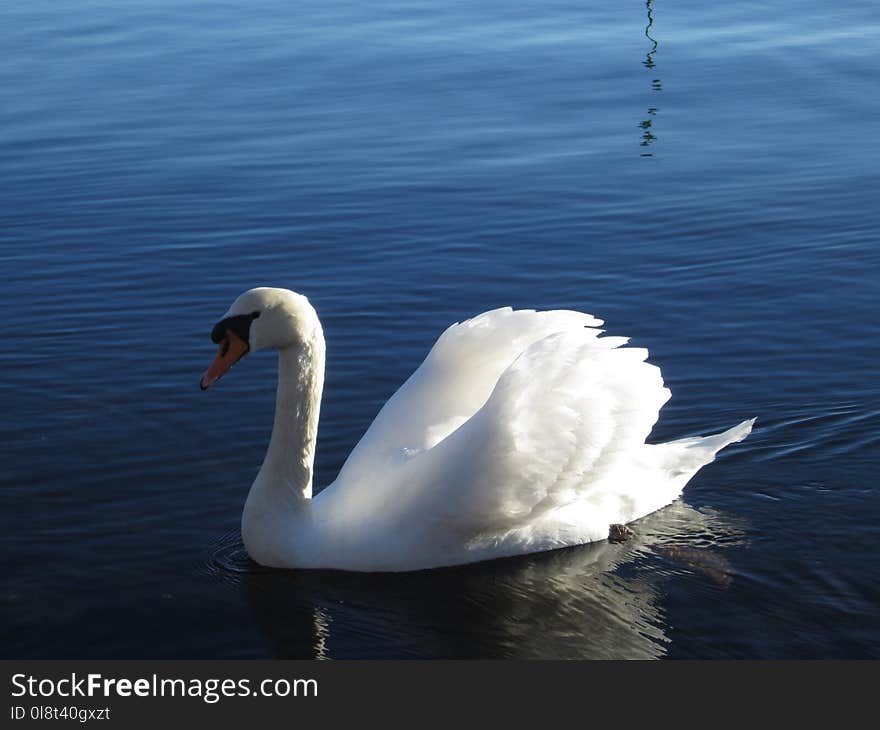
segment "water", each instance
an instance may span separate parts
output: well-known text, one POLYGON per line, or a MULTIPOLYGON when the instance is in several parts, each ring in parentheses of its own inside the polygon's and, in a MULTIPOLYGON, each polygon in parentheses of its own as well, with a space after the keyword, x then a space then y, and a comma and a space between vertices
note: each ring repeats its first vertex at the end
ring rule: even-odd
POLYGON ((5 342, 0 355, 3 571, 0 586, 3 657, 880 657, 877 460, 880 425, 877 322, 880 281, 876 15, 873 3, 639 2, 594 7, 580 3, 96 2, 3 4, 0 21, 4 63, 0 71, 0 304, 5 342), (323 318, 330 356, 317 459, 317 483, 328 484, 380 406, 419 362, 444 326, 495 306, 578 308, 606 319, 608 329, 650 349, 674 394, 652 438, 660 440, 713 431, 757 415, 756 432, 694 478, 680 502, 636 525, 636 539, 416 575, 381 576, 263 571, 248 561, 236 534, 241 506, 267 443, 272 418, 274 358, 256 354, 206 394, 196 384, 213 353, 209 329, 238 293, 262 283, 306 292, 323 318))

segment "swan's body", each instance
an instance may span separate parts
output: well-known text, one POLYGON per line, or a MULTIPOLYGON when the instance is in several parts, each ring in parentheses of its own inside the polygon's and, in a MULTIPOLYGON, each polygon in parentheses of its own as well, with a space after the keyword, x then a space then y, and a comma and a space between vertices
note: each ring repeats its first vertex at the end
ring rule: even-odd
POLYGON ((274 427, 266 457, 248 496, 242 519, 242 538, 251 557, 263 565, 290 568, 329 568, 368 571, 401 571, 446 566, 551 549, 605 539, 610 523, 629 523, 674 501, 692 476, 725 446, 746 437, 753 420, 716 435, 653 445, 644 443, 669 395, 658 368, 645 362, 647 350, 625 347, 626 338, 599 337, 601 321, 580 312, 495 310, 447 328, 422 364, 384 406, 331 485, 312 499, 312 475, 326 348, 319 319, 306 298, 283 289, 258 288, 241 295, 212 334, 222 350, 202 381, 206 388, 250 349, 279 349, 279 379, 274 427))

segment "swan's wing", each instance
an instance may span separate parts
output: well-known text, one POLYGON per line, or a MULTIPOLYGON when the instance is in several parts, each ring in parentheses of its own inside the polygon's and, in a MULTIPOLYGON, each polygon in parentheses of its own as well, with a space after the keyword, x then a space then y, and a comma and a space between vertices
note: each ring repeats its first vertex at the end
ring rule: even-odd
POLYGON ((338 477, 336 489, 347 483, 384 482, 388 471, 436 445, 469 419, 486 403, 502 374, 520 354, 536 342, 554 333, 575 330, 589 333, 589 339, 595 338, 600 331, 583 329, 600 326, 603 322, 585 313, 562 310, 538 312, 530 310, 513 310, 508 307, 487 312, 466 321, 452 325, 441 335, 422 364, 383 407, 366 433, 349 456, 338 477))
POLYGON ((535 540, 534 550, 607 536, 608 522, 628 521, 667 504, 675 495, 653 493, 646 476, 660 470, 640 463, 643 454, 650 461, 653 447, 644 444, 669 394, 658 368, 645 362, 646 349, 623 347, 626 338, 596 336, 596 331, 582 328, 559 332, 534 343, 504 371, 487 402, 466 422, 446 439, 407 462, 396 481, 392 510, 402 517, 417 514, 425 522, 418 528, 446 540, 492 549, 514 532, 519 543, 535 540), (541 521, 553 514, 552 529, 581 532, 553 535, 541 521), (583 515, 596 523, 584 526, 583 515), (570 511, 569 520, 560 517, 570 511))

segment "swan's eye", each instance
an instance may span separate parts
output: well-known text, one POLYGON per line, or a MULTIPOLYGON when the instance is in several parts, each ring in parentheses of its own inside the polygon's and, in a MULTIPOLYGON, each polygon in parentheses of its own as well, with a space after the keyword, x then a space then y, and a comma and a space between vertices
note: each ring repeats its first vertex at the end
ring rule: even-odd
POLYGON ((254 320, 260 317, 261 312, 259 311, 253 311, 250 316, 252 320, 254 320))

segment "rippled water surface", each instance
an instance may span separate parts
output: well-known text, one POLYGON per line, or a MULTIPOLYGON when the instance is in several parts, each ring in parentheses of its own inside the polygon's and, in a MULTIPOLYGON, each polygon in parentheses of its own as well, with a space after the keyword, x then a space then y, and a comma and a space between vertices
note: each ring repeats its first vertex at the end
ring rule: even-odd
POLYGON ((702 3, 694 0, 617 3, 523 2, 48 2, 40 0, 0 7, 0 302, 4 338, 0 356, 3 570, 0 579, 0 648, 6 657, 876 657, 880 654, 878 309, 880 273, 876 7, 867 2, 702 3), (713 431, 757 415, 755 433, 698 474, 678 503, 636 524, 636 538, 444 571, 387 576, 265 571, 247 560, 236 532, 243 500, 267 445, 274 403, 274 358, 255 354, 207 394, 196 383, 213 354, 209 329, 238 293, 260 283, 306 292, 320 313, 328 340, 328 374, 317 458, 317 482, 327 485, 376 412, 449 323, 497 306, 581 308, 651 351, 673 392, 652 438, 659 440, 713 431))

